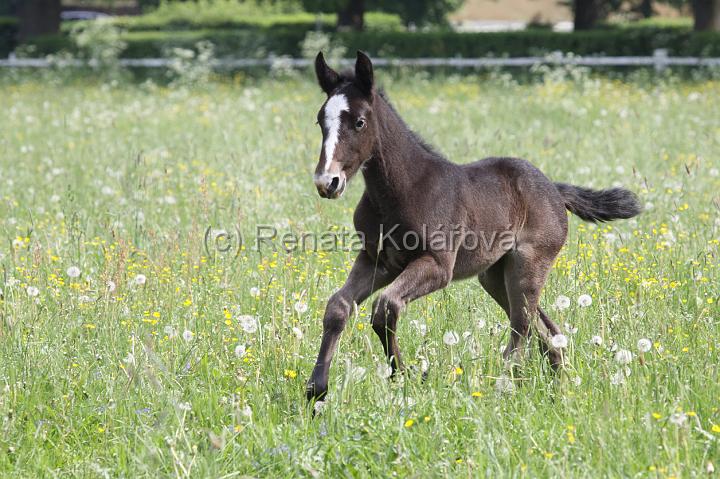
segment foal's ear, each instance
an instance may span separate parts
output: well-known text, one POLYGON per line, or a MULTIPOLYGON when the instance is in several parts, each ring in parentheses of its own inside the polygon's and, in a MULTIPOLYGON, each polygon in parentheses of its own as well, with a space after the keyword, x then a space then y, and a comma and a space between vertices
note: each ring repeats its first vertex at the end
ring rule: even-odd
POLYGON ((321 51, 319 52, 315 60, 315 70, 318 82, 322 90, 328 95, 336 88, 340 81, 340 77, 338 73, 328 66, 321 51))
POLYGON ((355 81, 357 85, 364 94, 370 96, 373 85, 373 67, 370 58, 364 53, 358 50, 355 67, 355 81))

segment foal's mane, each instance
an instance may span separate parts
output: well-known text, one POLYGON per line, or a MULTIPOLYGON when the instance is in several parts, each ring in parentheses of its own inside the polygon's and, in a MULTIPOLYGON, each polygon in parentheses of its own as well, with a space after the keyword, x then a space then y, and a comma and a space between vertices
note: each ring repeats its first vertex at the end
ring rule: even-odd
MULTIPOLYGON (((444 156, 435 149, 432 145, 427 142, 407 124, 395 108, 383 87, 379 87, 375 89, 378 95, 385 103, 397 119, 402 128, 402 134, 419 146, 427 153, 437 159, 448 161, 444 156)), ((351 70, 347 70, 340 73, 340 85, 345 86, 346 84, 353 83, 355 79, 355 73, 351 70)))

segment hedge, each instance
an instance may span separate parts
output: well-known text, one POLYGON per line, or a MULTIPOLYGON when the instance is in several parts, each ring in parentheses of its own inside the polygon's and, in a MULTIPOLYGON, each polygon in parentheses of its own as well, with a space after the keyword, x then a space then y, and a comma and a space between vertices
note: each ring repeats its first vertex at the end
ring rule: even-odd
POLYGON ((17 19, 13 17, 0 16, 0 57, 4 57, 14 50, 16 44, 15 42, 18 26, 17 19))
MULTIPOLYGON (((614 29, 561 33, 544 30, 531 30, 512 32, 460 33, 448 31, 428 32, 414 32, 332 33, 333 38, 347 47, 351 53, 356 49, 362 49, 375 56, 392 57, 441 57, 534 56, 556 51, 571 52, 579 55, 642 56, 651 55, 656 48, 667 48, 672 56, 720 56, 720 32, 694 32, 688 29, 668 28, 660 29, 642 28, 638 29, 614 29)), ((192 48, 199 40, 210 40, 215 46, 218 57, 261 57, 270 54, 300 56, 300 45, 307 31, 299 28, 274 26, 270 28, 127 32, 123 37, 128 46, 122 56, 130 58, 159 57, 167 54, 168 49, 175 47, 192 48)), ((72 49, 67 37, 52 36, 32 40, 38 54, 47 54, 64 48, 72 49)))
MULTIPOLYGON (((318 14, 306 13, 250 15, 219 15, 215 11, 213 15, 209 15, 203 10, 204 15, 194 16, 176 16, 167 18, 157 15, 149 14, 137 16, 124 16, 112 18, 113 23, 121 29, 129 31, 168 31, 191 30, 230 29, 247 29, 277 27, 294 27, 305 30, 313 29, 319 26, 324 29, 333 29, 336 23, 336 14, 318 14)), ((366 30, 371 31, 398 31, 403 30, 403 24, 397 15, 378 12, 367 12, 364 19, 366 30)))

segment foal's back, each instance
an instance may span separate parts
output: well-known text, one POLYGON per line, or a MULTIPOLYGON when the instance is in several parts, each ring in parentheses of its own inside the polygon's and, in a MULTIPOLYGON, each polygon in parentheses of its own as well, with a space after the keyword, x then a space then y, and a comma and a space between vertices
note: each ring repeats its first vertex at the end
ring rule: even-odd
POLYGON ((528 246, 555 251, 559 250, 565 242, 567 233, 567 218, 564 201, 554 184, 541 171, 525 160, 513 158, 497 158, 493 157, 458 166, 468 180, 462 197, 466 212, 466 227, 486 242, 479 248, 466 248, 458 252, 454 278, 462 278, 482 272, 496 262, 510 250, 528 246))
POLYGON ((515 227, 528 227, 539 218, 549 227, 567 225, 567 215, 565 209, 565 201, 553 182, 531 163, 523 159, 503 157, 491 157, 461 166, 468 178, 475 200, 487 205, 496 210, 505 210, 505 213, 515 227))

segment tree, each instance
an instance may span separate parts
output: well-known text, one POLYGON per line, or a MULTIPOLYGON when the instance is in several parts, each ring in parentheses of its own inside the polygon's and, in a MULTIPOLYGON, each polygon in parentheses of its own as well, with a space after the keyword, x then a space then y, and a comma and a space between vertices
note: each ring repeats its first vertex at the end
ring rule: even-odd
POLYGON ((365 0, 347 0, 345 5, 337 11, 337 29, 346 29, 358 31, 362 31, 364 27, 365 0))
POLYGON ((573 0, 571 5, 574 13, 574 30, 587 30, 596 27, 598 23, 606 19, 610 12, 618 10, 622 4, 622 0, 573 0))
POLYGON ((417 26, 423 26, 431 24, 445 24, 447 14, 461 6, 464 0, 301 0, 302 5, 305 10, 312 12, 337 13, 337 29, 342 30, 348 30, 361 31, 364 27, 364 14, 366 10, 375 10, 398 14, 406 25, 413 24, 417 26))
POLYGON ((61 4, 60 0, 24 0, 19 2, 16 8, 19 22, 18 33, 21 40, 32 36, 59 33, 60 23, 61 4))
POLYGON ((464 0, 388 0, 376 2, 382 4, 380 9, 389 12, 398 14, 405 25, 425 26, 433 24, 438 25, 446 24, 447 18, 447 14, 457 10, 464 2, 464 0))
POLYGON ((694 29, 698 31, 720 31, 720 0, 691 0, 691 4, 693 12, 694 22, 694 29))
POLYGON ((364 27, 365 0, 301 0, 303 8, 307 11, 319 13, 337 13, 337 26, 338 30, 350 30, 361 31, 364 27))

